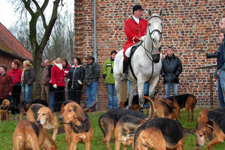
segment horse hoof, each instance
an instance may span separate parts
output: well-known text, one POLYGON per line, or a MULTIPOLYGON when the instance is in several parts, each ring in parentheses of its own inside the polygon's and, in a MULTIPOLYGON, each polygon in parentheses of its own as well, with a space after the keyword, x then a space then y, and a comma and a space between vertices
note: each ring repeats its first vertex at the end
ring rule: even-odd
POLYGON ((139 112, 143 113, 143 108, 141 108, 140 107, 139 112))

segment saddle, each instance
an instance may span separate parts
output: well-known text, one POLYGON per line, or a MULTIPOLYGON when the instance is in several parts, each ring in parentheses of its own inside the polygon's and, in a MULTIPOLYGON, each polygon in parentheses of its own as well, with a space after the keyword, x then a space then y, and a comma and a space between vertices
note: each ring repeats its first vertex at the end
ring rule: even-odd
POLYGON ((137 48, 141 45, 143 41, 140 41, 136 43, 132 46, 130 56, 130 60, 132 56, 135 52, 137 48))

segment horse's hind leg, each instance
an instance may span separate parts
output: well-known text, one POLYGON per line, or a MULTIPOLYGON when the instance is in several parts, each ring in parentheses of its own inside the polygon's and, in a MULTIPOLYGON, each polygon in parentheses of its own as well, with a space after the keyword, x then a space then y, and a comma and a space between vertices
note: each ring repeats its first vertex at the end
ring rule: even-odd
POLYGON ((132 107, 132 103, 134 95, 135 94, 133 94, 136 88, 136 83, 132 82, 130 82, 129 96, 129 100, 128 103, 129 101, 128 105, 130 109, 132 107))
POLYGON ((154 99, 154 92, 157 85, 158 84, 159 76, 157 76, 148 83, 150 84, 149 91, 149 97, 152 99, 154 99))

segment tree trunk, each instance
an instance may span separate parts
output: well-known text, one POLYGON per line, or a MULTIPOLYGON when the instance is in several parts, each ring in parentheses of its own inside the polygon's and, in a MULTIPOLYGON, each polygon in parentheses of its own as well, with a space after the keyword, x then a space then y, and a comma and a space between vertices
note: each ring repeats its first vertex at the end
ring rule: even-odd
POLYGON ((42 53, 41 55, 40 50, 38 47, 38 51, 37 48, 35 51, 34 49, 33 56, 33 62, 35 74, 35 81, 33 89, 33 96, 35 97, 39 97, 40 99, 41 91, 41 83, 42 71, 41 67, 42 57, 42 53))

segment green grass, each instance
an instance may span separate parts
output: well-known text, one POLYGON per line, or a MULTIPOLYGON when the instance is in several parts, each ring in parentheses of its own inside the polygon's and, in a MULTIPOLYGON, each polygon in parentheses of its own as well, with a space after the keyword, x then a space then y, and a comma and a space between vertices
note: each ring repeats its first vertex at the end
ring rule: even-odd
MULTIPOLYGON (((4 121, 0 123, 0 150, 12 150, 13 148, 13 144, 12 137, 16 126, 19 121, 18 116, 18 114, 16 118, 12 115, 10 115, 10 121, 4 121)), ((195 147, 196 139, 195 132, 196 120, 199 113, 201 109, 197 108, 194 113, 194 121, 190 123, 186 123, 186 112, 182 109, 181 114, 182 118, 178 120, 184 128, 188 132, 185 137, 185 139, 184 150, 193 150, 195 147)), ((93 127, 94 132, 91 144, 91 149, 94 150, 106 150, 105 143, 104 145, 103 138, 103 134, 98 125, 98 119, 101 114, 103 114, 103 112, 94 112, 96 113, 88 114, 91 119, 93 127)), ((65 139, 65 135, 63 132, 62 134, 58 134, 56 138, 56 143, 58 147, 59 150, 66 150, 68 149, 67 144, 65 139)), ((213 147, 214 150, 224 150, 225 144, 225 142, 223 143, 213 147)), ((79 142, 77 150, 84 150, 84 144, 79 142)), ((110 143, 110 144, 113 150, 114 148, 114 143, 110 143)), ((132 149, 133 148, 129 147, 128 150, 132 149)))

